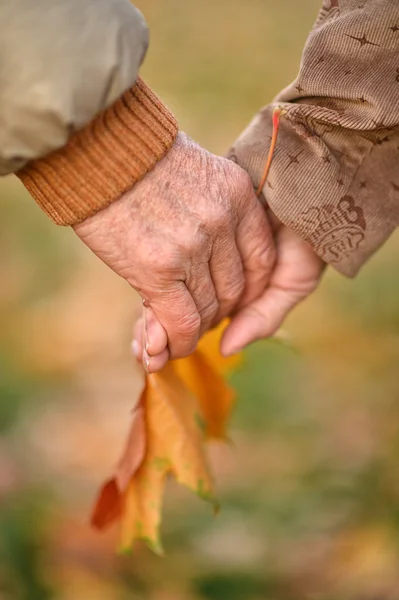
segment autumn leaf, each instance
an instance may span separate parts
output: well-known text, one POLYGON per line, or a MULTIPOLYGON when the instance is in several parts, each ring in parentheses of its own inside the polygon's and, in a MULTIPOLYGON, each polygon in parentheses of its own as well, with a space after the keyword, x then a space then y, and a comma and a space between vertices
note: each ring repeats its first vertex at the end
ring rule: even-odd
POLYGON ((221 338, 228 323, 227 318, 216 328, 204 335, 198 346, 198 350, 188 357, 180 360, 174 361, 173 365, 177 373, 188 388, 199 400, 203 422, 204 431, 207 438, 226 439, 226 428, 233 406, 235 398, 235 391, 227 385, 223 375, 238 367, 242 361, 242 355, 238 354, 227 358, 223 357, 219 352, 221 338))
POLYGON ((204 499, 217 504, 214 494, 212 480, 204 454, 203 435, 199 422, 198 406, 195 397, 190 393, 176 374, 173 365, 169 364, 160 373, 148 375, 141 402, 145 408, 145 426, 147 445, 144 461, 131 480, 124 501, 122 520, 122 549, 129 548, 135 539, 143 539, 156 553, 163 553, 159 536, 164 481, 168 473, 173 474, 179 483, 186 486, 204 499))
POLYGON ((191 392, 198 398, 200 408, 202 427, 207 438, 225 439, 227 422, 231 413, 235 397, 234 390, 227 385, 223 377, 214 367, 207 356, 202 351, 197 350, 194 354, 184 359, 176 361, 173 366, 180 378, 191 392))
POLYGON ((144 460, 146 445, 146 440, 144 408, 141 398, 133 413, 133 418, 128 438, 124 452, 115 470, 114 476, 104 484, 100 492, 91 518, 91 522, 93 526, 101 529, 119 517, 122 510, 122 500, 131 479, 144 460))
POLYGON ((117 519, 121 519, 121 547, 123 551, 130 549, 136 539, 143 539, 154 552, 162 554, 162 547, 159 534, 165 478, 170 474, 181 484, 186 486, 204 499, 212 502, 217 507, 211 476, 204 453, 204 438, 226 438, 226 425, 232 409, 234 394, 225 382, 222 373, 237 365, 240 359, 236 357, 225 359, 219 355, 219 343, 226 323, 205 336, 200 349, 187 358, 169 363, 160 373, 147 375, 144 389, 133 415, 132 425, 125 450, 112 478, 105 483, 101 490, 92 515, 92 525, 101 529, 117 519))
MULTIPOLYGON (((242 363, 242 354, 240 353, 225 357, 220 352, 220 343, 224 332, 229 323, 229 319, 224 319, 218 326, 205 334, 201 339, 198 345, 198 350, 207 357, 208 362, 211 364, 213 369, 223 375, 233 371, 239 367, 242 363)), ((175 362, 183 364, 195 355, 195 353, 187 358, 175 362)))

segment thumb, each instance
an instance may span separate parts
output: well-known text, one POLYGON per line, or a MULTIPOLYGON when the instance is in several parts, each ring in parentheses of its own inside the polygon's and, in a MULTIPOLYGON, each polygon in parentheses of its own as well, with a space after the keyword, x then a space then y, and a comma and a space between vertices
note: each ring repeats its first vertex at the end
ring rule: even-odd
POLYGON ((133 335, 132 349, 137 361, 142 362, 147 372, 151 373, 161 370, 165 365, 169 358, 168 342, 166 333, 162 326, 157 319, 153 310, 149 307, 145 307, 141 318, 135 324, 133 335))
POLYGON ((240 311, 232 320, 230 324, 224 333, 221 343, 221 353, 226 356, 234 354, 240 351, 249 344, 259 339, 270 337, 279 329, 289 312, 303 299, 303 295, 298 292, 277 287, 269 287, 260 298, 240 311))

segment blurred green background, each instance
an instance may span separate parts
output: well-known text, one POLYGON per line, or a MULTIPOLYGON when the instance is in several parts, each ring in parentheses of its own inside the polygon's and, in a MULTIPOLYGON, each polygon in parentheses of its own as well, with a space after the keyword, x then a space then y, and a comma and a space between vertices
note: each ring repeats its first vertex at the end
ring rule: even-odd
MULTIPOLYGON (((71 231, 51 225, 15 179, 9 178, 0 181, 0 600, 399 600, 399 278, 399 238, 395 235, 352 282, 328 271, 319 290, 291 316, 286 325, 296 351, 271 340, 248 349, 244 368, 231 378, 240 395, 232 426, 233 446, 212 446, 211 454, 223 509, 215 520, 206 506, 173 484, 168 488, 163 527, 166 558, 160 560, 139 546, 131 557, 116 556, 117 531, 99 535, 87 525, 92 499, 117 457, 129 424, 129 412, 141 383, 130 356, 131 327, 139 305, 129 289, 81 246, 71 231)), ((152 41, 142 74, 174 110, 184 129, 205 147, 222 154, 257 110, 295 77, 303 45, 319 7, 319 0, 162 0, 136 0, 150 24, 152 41)))

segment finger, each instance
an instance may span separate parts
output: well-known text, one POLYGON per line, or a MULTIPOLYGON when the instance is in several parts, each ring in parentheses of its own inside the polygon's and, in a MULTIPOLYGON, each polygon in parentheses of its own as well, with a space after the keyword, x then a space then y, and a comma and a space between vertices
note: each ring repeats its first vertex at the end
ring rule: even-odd
POLYGON ((276 259, 276 254, 273 234, 265 211, 252 190, 248 197, 246 207, 246 211, 242 219, 238 224, 236 238, 237 246, 240 253, 243 265, 245 281, 245 288, 240 303, 239 308, 246 306, 256 299, 260 297, 263 293, 269 281, 276 259))
POLYGON ((211 327, 219 310, 218 300, 216 294, 214 282, 210 272, 209 263, 202 263, 193 268, 186 282, 186 285, 195 303, 201 319, 200 336, 211 327))
POLYGON ((156 356, 163 352, 167 349, 168 341, 167 335, 165 330, 159 321, 156 317, 154 312, 150 306, 143 309, 144 317, 144 346, 146 351, 149 356, 156 356))
POLYGON ((142 317, 136 321, 134 328, 134 338, 132 344, 132 349, 135 356, 138 361, 143 363, 148 373, 153 373, 159 371, 165 366, 169 359, 169 351, 167 347, 154 356, 150 356, 143 347, 144 332, 145 330, 143 317, 142 317))
POLYGON ((142 362, 148 373, 156 372, 162 369, 166 364, 169 359, 169 351, 167 347, 167 338, 166 333, 162 326, 156 318, 152 309, 148 307, 143 310, 143 316, 136 323, 134 329, 134 338, 132 344, 132 349, 137 361, 142 362))
POLYGON ((264 292, 263 296, 251 304, 242 309, 232 320, 224 334, 221 343, 221 351, 223 355, 228 356, 240 351, 249 344, 259 339, 270 337, 279 329, 288 314, 303 298, 301 294, 276 287, 270 287, 264 292))
POLYGON ((237 306, 242 296, 245 287, 244 272, 241 257, 232 234, 223 237, 219 237, 216 242, 213 250, 210 262, 210 270, 216 293, 219 307, 211 326, 216 326, 221 320, 232 312, 237 306))
POLYGON ((132 351, 136 359, 140 362, 142 362, 143 346, 142 342, 144 333, 144 324, 143 317, 140 317, 136 322, 134 326, 133 331, 132 351))
POLYGON ((154 373, 159 371, 163 369, 167 363, 169 359, 169 351, 167 348, 155 356, 149 356, 145 350, 143 352, 143 363, 145 368, 148 373, 154 373))
POLYGON ((194 301, 184 282, 180 281, 176 281, 166 289, 155 292, 153 291, 146 294, 147 297, 156 317, 164 329, 167 335, 170 358, 181 358, 189 355, 195 350, 200 336, 201 322, 201 317, 194 301))

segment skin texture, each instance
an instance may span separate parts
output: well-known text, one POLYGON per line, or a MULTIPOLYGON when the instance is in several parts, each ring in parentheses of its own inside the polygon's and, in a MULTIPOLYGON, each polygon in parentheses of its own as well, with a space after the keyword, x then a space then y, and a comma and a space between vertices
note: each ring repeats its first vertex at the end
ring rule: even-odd
MULTIPOLYGON (((326 264, 315 253, 310 246, 269 212, 269 217, 275 238, 277 258, 272 274, 260 297, 239 310, 234 314, 222 340, 221 350, 224 355, 234 354, 256 340, 272 336, 281 326, 286 317, 293 308, 312 293, 317 288, 326 264)), ((135 324, 133 350, 136 358, 141 359, 148 372, 155 372, 163 368, 169 358, 166 333, 151 309, 143 307, 143 317, 135 324)))
POLYGON ((233 311, 250 304, 260 296, 268 283, 276 258, 273 234, 266 214, 255 196, 249 175, 237 165, 226 159, 214 156, 197 145, 181 132, 174 145, 167 155, 131 190, 100 212, 74 227, 75 232, 88 247, 116 273, 125 279, 141 296, 150 308, 147 327, 151 339, 144 342, 144 350, 149 357, 164 352, 167 344, 167 358, 177 358, 187 356, 194 350, 201 335, 233 311))
POLYGON ((249 344, 259 339, 270 337, 280 328, 287 316, 295 306, 305 299, 317 288, 326 264, 317 255, 307 243, 303 241, 300 237, 270 214, 276 243, 277 259, 273 272, 268 283, 260 297, 237 313, 225 333, 221 345, 222 354, 229 355, 241 350, 249 344))

